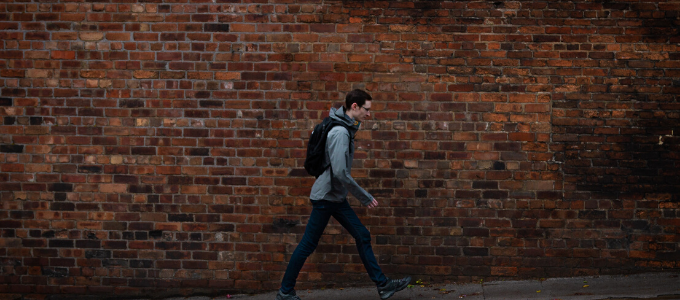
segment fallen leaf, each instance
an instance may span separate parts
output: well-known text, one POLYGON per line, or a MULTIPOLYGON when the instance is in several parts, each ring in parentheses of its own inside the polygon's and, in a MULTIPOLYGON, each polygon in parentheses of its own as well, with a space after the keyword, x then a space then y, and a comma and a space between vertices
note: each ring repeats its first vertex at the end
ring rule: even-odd
POLYGON ((536 293, 541 293, 541 290, 537 290, 536 293))
POLYGON ((585 288, 589 287, 589 285, 584 285, 583 288, 585 288))

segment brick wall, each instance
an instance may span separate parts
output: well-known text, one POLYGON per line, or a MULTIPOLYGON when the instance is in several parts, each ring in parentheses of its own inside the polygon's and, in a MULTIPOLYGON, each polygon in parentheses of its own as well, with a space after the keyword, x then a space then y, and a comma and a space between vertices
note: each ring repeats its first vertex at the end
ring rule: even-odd
MULTIPOLYGON (((372 233, 375 251, 387 275, 408 274, 429 281, 619 274, 680 268, 680 102, 680 4, 661 1, 495 1, 340 1, 300 0, 241 1, 34 1, 0 3, 0 116, 0 264, 0 293, 9 298, 23 294, 148 294, 276 290, 311 209, 307 199, 313 180, 302 168, 306 140, 312 127, 353 88, 364 88, 374 96, 373 117, 359 131, 353 176, 382 203, 378 209, 355 208, 372 233)), ((365 285, 368 280, 349 235, 333 221, 300 277, 299 288, 365 285)))

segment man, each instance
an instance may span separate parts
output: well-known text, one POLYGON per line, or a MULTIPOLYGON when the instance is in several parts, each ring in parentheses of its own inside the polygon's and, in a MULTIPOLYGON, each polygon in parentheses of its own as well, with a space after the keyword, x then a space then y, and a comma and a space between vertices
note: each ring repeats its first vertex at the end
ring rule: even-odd
POLYGON ((297 277, 308 256, 314 251, 323 232, 332 215, 355 239, 358 252, 370 278, 376 285, 381 299, 386 299, 390 297, 396 292, 405 288, 411 281, 410 277, 397 280, 390 280, 382 273, 372 250, 370 233, 360 221, 354 211, 349 205, 346 197, 349 192, 370 209, 378 206, 378 202, 367 192, 357 184, 350 174, 354 152, 353 138, 361 123, 370 116, 371 96, 363 90, 356 89, 346 95, 345 105, 339 109, 331 108, 330 117, 345 124, 345 126, 335 126, 328 133, 326 144, 326 154, 325 163, 331 165, 316 180, 312 188, 310 197, 313 207, 303 238, 294 251, 282 281, 281 287, 275 300, 300 300, 294 289, 297 277))

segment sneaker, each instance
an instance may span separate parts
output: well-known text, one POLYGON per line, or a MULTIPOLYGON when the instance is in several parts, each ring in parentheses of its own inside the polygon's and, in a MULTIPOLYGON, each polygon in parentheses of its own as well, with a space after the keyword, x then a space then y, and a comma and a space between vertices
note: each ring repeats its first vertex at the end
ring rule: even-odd
POLYGON ((382 300, 387 299, 394 295, 397 292, 402 290, 408 286, 411 281, 411 277, 407 276, 407 277, 400 279, 396 280, 390 279, 384 287, 378 287, 378 292, 382 300))
POLYGON ((275 300, 301 300, 301 298, 296 295, 295 291, 290 292, 292 293, 286 294, 283 293, 279 290, 275 300))

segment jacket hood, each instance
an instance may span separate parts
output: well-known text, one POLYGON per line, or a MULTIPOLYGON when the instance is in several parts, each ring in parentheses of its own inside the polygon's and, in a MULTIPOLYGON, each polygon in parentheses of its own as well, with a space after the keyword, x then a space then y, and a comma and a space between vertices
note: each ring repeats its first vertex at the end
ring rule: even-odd
POLYGON ((349 128, 351 129, 351 135, 354 136, 354 135, 359 128, 361 124, 360 122, 356 121, 348 116, 344 111, 344 107, 342 107, 338 109, 335 108, 331 108, 329 115, 333 120, 339 121, 343 123, 349 128))

